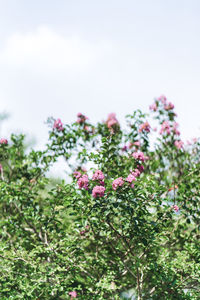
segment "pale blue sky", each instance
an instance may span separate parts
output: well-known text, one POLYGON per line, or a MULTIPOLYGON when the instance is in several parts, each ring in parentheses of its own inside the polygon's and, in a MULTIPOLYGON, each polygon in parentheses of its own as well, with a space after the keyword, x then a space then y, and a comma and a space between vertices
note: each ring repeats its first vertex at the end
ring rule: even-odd
POLYGON ((2 129, 2 134, 6 135, 13 130, 21 130, 35 136, 39 145, 45 144, 47 129, 44 123, 48 116, 60 117, 64 122, 70 122, 76 119, 77 112, 85 113, 93 122, 104 120, 109 112, 115 112, 121 121, 125 115, 138 107, 147 111, 154 97, 164 94, 174 103, 179 117, 183 139, 200 135, 200 12, 200 0, 105 0, 53 0, 0 0, 0 111, 8 111, 11 115, 9 121, 5 123, 2 129))

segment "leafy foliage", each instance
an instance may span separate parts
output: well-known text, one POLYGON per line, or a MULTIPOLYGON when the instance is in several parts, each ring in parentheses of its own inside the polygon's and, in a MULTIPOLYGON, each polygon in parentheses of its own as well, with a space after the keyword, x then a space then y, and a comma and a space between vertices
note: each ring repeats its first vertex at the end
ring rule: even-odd
POLYGON ((45 151, 25 151, 24 135, 12 135, 8 143, 4 140, 0 141, 1 180, 0 185, 0 208, 1 212, 0 229, 0 299, 7 299, 118 299, 194 299, 199 299, 200 273, 199 228, 200 212, 199 208, 200 194, 200 143, 197 139, 187 146, 183 146, 175 119, 174 106, 163 96, 155 100, 151 108, 160 127, 160 131, 152 146, 151 139, 152 130, 147 120, 147 115, 139 111, 127 116, 127 127, 122 129, 114 114, 110 114, 106 122, 92 125, 85 116, 79 113, 77 121, 72 124, 63 125, 59 119, 49 118, 48 123, 50 127, 49 139, 45 151), (64 157, 71 171, 67 181, 54 181, 47 176, 49 168, 56 162, 59 157, 64 157))

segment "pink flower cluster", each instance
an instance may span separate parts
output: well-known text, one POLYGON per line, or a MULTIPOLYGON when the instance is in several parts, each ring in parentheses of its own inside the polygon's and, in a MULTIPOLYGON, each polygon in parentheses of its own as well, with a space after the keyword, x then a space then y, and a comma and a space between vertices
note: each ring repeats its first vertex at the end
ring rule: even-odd
POLYGON ((73 174, 76 179, 79 179, 82 175, 79 171, 75 171, 73 174))
POLYGON ((64 130, 63 123, 62 124, 61 119, 58 118, 58 119, 54 121, 53 129, 57 129, 59 131, 63 131, 64 130))
POLYGON ((120 149, 123 151, 127 151, 128 147, 129 146, 125 145, 120 149))
POLYGON ((80 177, 79 178, 77 184, 78 182, 79 189, 83 189, 81 188, 88 190, 89 184, 88 175, 85 174, 80 177))
POLYGON ((124 181, 122 177, 118 177, 120 178, 115 179, 112 184, 113 191, 114 190, 115 190, 119 187, 121 187, 124 183, 124 181))
POLYGON ((177 213, 179 211, 179 207, 177 205, 173 205, 172 207, 177 213))
POLYGON ((174 108, 174 104, 170 102, 168 102, 166 97, 163 95, 161 95, 161 96, 157 98, 155 102, 151 105, 150 105, 149 109, 153 111, 157 111, 158 109, 159 102, 163 104, 163 108, 167 111, 175 109, 174 108))
POLYGON ((157 107, 158 108, 156 103, 153 103, 153 104, 149 106, 149 109, 153 111, 157 111, 157 107))
POLYGON ((71 296, 71 300, 72 299, 77 297, 77 292, 75 291, 71 291, 70 293, 69 291, 69 296, 71 296))
POLYGON ((94 187, 92 191, 92 196, 95 198, 99 197, 103 197, 105 192, 105 187, 103 186, 98 186, 98 185, 94 187))
POLYGON ((92 180, 98 180, 103 181, 105 177, 102 171, 100 170, 96 170, 94 174, 93 175, 92 180))
POLYGON ((136 181, 136 177, 132 174, 134 173, 130 173, 127 177, 126 180, 127 182, 132 183, 134 181, 136 181))
POLYGON ((100 170, 96 170, 94 174, 93 175, 92 180, 95 181, 93 180, 98 180, 101 185, 104 185, 104 181, 105 177, 102 171, 100 170))
POLYGON ((172 132, 174 132, 175 135, 180 135, 180 133, 178 129, 179 124, 176 122, 173 123, 172 126, 170 126, 169 121, 163 121, 162 126, 161 124, 160 134, 168 133, 166 134, 168 135, 172 132))
POLYGON ((174 108, 174 104, 170 102, 169 102, 164 105, 164 109, 168 111, 169 110, 175 109, 174 108))
POLYGON ((166 104, 167 100, 166 96, 162 95, 156 99, 164 104, 166 104))
POLYGON ((134 142, 133 145, 137 147, 140 147, 141 145, 140 141, 138 140, 134 142))
POLYGON ((89 117, 87 117, 81 113, 78 113, 77 116, 77 121, 76 122, 80 124, 84 123, 88 118, 89 117))
POLYGON ((176 122, 173 123, 173 128, 172 129, 175 135, 180 135, 180 131, 177 129, 179 126, 180 125, 176 122))
POLYGON ((162 95, 156 99, 158 100, 157 101, 161 102, 164 106, 164 109, 167 111, 174 109, 174 104, 170 102, 167 102, 167 98, 163 95, 162 95))
POLYGON ((134 158, 143 162, 146 160, 148 160, 148 157, 144 155, 144 153, 140 151, 136 152, 133 152, 132 155, 134 158))
MULTIPOLYGON (((142 165, 138 165, 136 170, 135 171, 138 169, 141 174, 144 170, 144 166, 142 165)), ((140 175, 139 173, 138 177, 140 175)))
POLYGON ((1 138, 0 140, 0 144, 8 144, 8 140, 4 138, 1 138))
POLYGON ((183 148, 184 142, 180 140, 176 140, 174 143, 175 147, 178 149, 179 149, 183 148))
POLYGON ((110 128, 111 128, 115 125, 119 125, 119 123, 116 117, 116 114, 114 113, 110 113, 108 116, 107 121, 106 119, 106 123, 109 129, 110 128))
POLYGON ((161 124, 160 134, 164 134, 165 132, 169 135, 171 131, 170 125, 168 121, 163 121, 162 126, 161 124))
POLYGON ((147 121, 143 123, 139 126, 139 132, 146 131, 146 132, 150 132, 150 128, 151 128, 149 123, 147 121))

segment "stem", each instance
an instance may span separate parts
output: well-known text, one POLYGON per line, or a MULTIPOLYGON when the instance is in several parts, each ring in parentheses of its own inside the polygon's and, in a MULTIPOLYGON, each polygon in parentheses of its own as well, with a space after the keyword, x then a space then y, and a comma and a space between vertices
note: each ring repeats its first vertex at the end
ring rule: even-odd
POLYGON ((142 298, 140 284, 140 279, 139 270, 137 266, 137 281, 138 295, 138 300, 141 300, 142 298))

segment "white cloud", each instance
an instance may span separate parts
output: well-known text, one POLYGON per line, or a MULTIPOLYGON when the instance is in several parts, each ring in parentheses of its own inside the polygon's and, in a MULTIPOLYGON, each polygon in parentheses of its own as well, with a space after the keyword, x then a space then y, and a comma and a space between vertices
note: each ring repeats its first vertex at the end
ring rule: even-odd
POLYGON ((93 65, 98 59, 111 50, 111 46, 108 42, 92 43, 79 38, 80 37, 69 37, 67 38, 59 34, 45 26, 40 26, 35 32, 23 33, 16 33, 12 35, 7 39, 4 47, 0 53, 0 64, 13 67, 41 70, 43 69, 47 71, 54 69, 65 69, 73 71, 84 69, 93 65))

